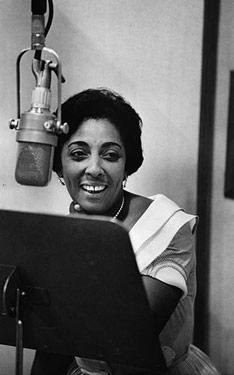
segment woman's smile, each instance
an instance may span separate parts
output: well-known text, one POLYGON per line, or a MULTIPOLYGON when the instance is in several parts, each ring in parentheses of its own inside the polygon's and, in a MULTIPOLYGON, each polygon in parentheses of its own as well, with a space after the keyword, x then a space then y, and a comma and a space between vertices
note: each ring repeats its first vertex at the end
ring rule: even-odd
POLYGON ((105 193, 108 188, 108 186, 106 185, 95 183, 97 184, 91 184, 83 183, 85 184, 80 184, 80 188, 83 192, 85 195, 84 194, 84 199, 90 200, 95 199, 104 199, 104 197, 105 193))
POLYGON ((103 186, 99 185, 92 185, 85 184, 81 185, 81 188, 85 191, 92 194, 99 194, 104 191, 107 187, 102 185, 103 186))

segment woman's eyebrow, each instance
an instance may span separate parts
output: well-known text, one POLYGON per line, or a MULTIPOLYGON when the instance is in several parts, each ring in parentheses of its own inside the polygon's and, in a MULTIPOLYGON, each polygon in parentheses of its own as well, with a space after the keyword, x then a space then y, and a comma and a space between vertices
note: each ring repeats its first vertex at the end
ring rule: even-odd
POLYGON ((102 144, 102 148, 110 147, 115 146, 116 146, 121 149, 122 147, 119 143, 113 142, 106 142, 102 144))
POLYGON ((70 147, 74 145, 77 145, 85 147, 89 147, 88 143, 83 141, 77 141, 79 140, 72 142, 67 146, 70 147))
MULTIPOLYGON (((73 146, 73 145, 85 147, 89 147, 89 144, 87 142, 83 141, 81 141, 77 140, 77 141, 72 142, 67 146, 69 147, 73 146)), ((101 148, 104 148, 116 146, 121 149, 122 147, 119 143, 115 142, 104 142, 101 146, 101 148)))

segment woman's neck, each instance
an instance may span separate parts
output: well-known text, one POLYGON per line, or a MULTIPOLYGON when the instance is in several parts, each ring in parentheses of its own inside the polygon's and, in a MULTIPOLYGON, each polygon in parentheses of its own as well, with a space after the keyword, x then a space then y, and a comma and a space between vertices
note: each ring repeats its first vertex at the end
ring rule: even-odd
POLYGON ((99 214, 94 213, 86 212, 82 210, 78 211, 75 208, 75 204, 73 201, 70 206, 70 213, 75 214, 102 216, 110 217, 111 218, 115 218, 120 221, 121 221, 128 231, 132 230, 131 229, 147 209, 152 202, 152 200, 148 198, 131 193, 125 190, 119 197, 111 208, 107 211, 103 213, 99 214))
POLYGON ((122 213, 124 209, 125 203, 125 196, 124 190, 120 196, 119 194, 119 196, 113 205, 106 211, 100 213, 96 212, 92 212, 83 210, 81 206, 77 203, 73 201, 70 205, 70 213, 75 214, 89 215, 89 216, 93 215, 98 216, 104 216, 120 220, 121 216, 122 218, 122 213))
POLYGON ((126 191, 125 197, 126 205, 125 203, 125 208, 126 210, 125 215, 122 221, 123 225, 125 226, 128 231, 130 231, 135 224, 144 213, 152 202, 152 200, 146 197, 127 192, 126 191))

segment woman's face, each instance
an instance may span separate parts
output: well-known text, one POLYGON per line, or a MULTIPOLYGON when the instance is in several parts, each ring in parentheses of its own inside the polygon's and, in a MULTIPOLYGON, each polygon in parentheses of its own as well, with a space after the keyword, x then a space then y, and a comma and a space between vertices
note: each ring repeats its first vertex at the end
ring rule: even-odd
POLYGON ((82 209, 88 213, 99 214, 107 213, 122 197, 122 182, 125 176, 126 155, 124 146, 119 133, 115 126, 106 119, 87 119, 79 126, 77 130, 63 146, 61 158, 62 162, 62 170, 65 183, 69 193, 74 202, 79 203, 82 209))

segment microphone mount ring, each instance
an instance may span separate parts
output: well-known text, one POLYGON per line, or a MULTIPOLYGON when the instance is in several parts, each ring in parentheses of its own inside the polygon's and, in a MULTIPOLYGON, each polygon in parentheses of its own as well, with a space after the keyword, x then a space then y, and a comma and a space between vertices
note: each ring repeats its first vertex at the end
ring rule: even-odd
MULTIPOLYGON (((68 124, 61 124, 61 84, 65 81, 62 75, 62 71, 61 62, 59 57, 57 53, 52 49, 45 47, 44 46, 42 50, 54 56, 55 60, 56 60, 56 64, 49 62, 48 65, 57 75, 57 123, 55 127, 57 134, 66 133, 68 132, 68 124)), ((17 102, 17 119, 11 119, 9 123, 10 129, 14 129, 19 130, 20 128, 20 119, 21 115, 20 102, 20 65, 22 57, 29 51, 33 51, 30 47, 22 50, 19 54, 17 58, 16 65, 16 80, 17 102)), ((39 71, 34 70, 33 73, 36 78, 40 72, 39 71)), ((46 125, 45 128, 47 130, 48 125, 46 125)))

